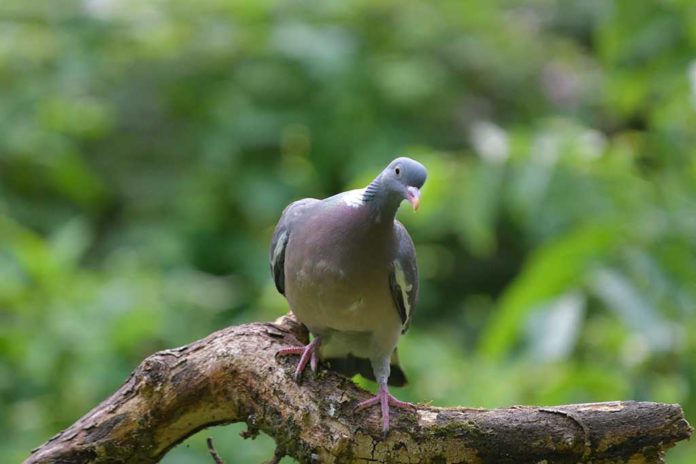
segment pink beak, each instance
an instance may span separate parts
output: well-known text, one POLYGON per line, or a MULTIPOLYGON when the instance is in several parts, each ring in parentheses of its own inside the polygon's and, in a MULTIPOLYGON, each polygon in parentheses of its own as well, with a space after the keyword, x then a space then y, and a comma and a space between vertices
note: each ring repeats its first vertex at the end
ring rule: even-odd
POLYGON ((417 211, 418 208, 420 203, 420 191, 419 189, 415 187, 409 186, 407 190, 408 194, 408 200, 412 205, 414 211, 417 211))

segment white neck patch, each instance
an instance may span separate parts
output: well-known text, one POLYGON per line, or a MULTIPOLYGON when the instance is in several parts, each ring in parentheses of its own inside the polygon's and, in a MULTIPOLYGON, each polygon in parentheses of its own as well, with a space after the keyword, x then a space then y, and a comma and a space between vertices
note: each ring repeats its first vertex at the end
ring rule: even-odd
POLYGON ((345 204, 353 208, 357 208, 364 205, 363 196, 365 189, 359 189, 353 190, 346 192, 343 196, 343 200, 345 204))

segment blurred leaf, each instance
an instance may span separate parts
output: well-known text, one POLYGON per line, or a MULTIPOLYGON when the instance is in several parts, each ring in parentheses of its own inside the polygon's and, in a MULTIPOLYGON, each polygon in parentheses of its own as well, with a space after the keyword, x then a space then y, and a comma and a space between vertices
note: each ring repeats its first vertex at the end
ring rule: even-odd
POLYGON ((582 325, 582 320, 585 314, 585 297, 580 293, 576 291, 566 294, 532 312, 527 321, 526 329, 530 355, 534 359, 545 361, 556 361, 565 359, 570 355, 577 341, 582 325))
POLYGON ((653 349, 662 350, 672 348, 675 341, 674 330, 670 328, 654 307, 649 303, 649 299, 642 295, 625 277, 610 269, 602 268, 595 271, 588 282, 593 292, 604 301, 607 307, 617 313, 624 323, 645 337, 653 349))
POLYGON ((56 260, 64 271, 68 271, 71 267, 76 266, 84 254, 90 244, 90 230, 83 220, 77 218, 68 222, 54 233, 51 238, 49 245, 56 260))
POLYGON ((538 305, 582 285, 585 272, 599 261, 621 238, 621 229, 617 224, 592 224, 576 230, 539 248, 530 259, 520 274, 501 297, 498 310, 493 316, 487 331, 483 335, 479 350, 481 354, 498 359, 509 352, 516 342, 526 319, 531 311, 538 305))

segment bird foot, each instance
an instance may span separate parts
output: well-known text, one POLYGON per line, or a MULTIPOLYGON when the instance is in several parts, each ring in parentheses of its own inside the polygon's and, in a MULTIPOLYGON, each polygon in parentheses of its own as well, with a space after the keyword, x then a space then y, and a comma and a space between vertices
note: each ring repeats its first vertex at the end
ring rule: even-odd
POLYGON ((297 355, 301 356, 294 374, 294 379, 299 382, 302 374, 309 361, 312 372, 316 372, 318 363, 317 349, 320 341, 320 337, 315 337, 310 343, 302 347, 289 347, 280 349, 276 354, 280 356, 297 355))
POLYGON ((381 410, 383 422, 383 431, 385 434, 388 432, 390 423, 389 420, 389 406, 401 408, 406 408, 415 409, 415 405, 397 399, 389 393, 388 387, 385 385, 380 385, 378 392, 374 397, 361 402, 356 406, 355 411, 357 412, 377 404, 381 405, 381 410))

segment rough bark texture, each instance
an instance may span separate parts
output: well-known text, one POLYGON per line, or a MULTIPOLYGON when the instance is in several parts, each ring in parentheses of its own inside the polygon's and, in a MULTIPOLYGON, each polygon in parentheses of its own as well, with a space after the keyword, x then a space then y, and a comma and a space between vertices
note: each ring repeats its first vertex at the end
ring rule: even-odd
POLYGON ((116 392, 74 424, 34 451, 24 463, 153 463, 159 461, 171 448, 199 430, 213 425, 245 421, 253 434, 260 430, 272 436, 283 451, 301 462, 336 463, 342 462, 453 463, 659 463, 668 448, 691 435, 692 430, 678 405, 628 401, 551 407, 516 407, 492 410, 419 406, 416 411, 392 411, 392 431, 386 437, 382 436, 378 408, 358 413, 353 412, 356 403, 372 396, 347 379, 333 372, 321 371, 316 378, 308 373, 300 386, 291 379, 296 358, 276 359, 274 354, 282 346, 306 342, 307 332, 291 317, 284 317, 273 323, 257 323, 227 328, 186 346, 153 354, 144 360, 116 392))

